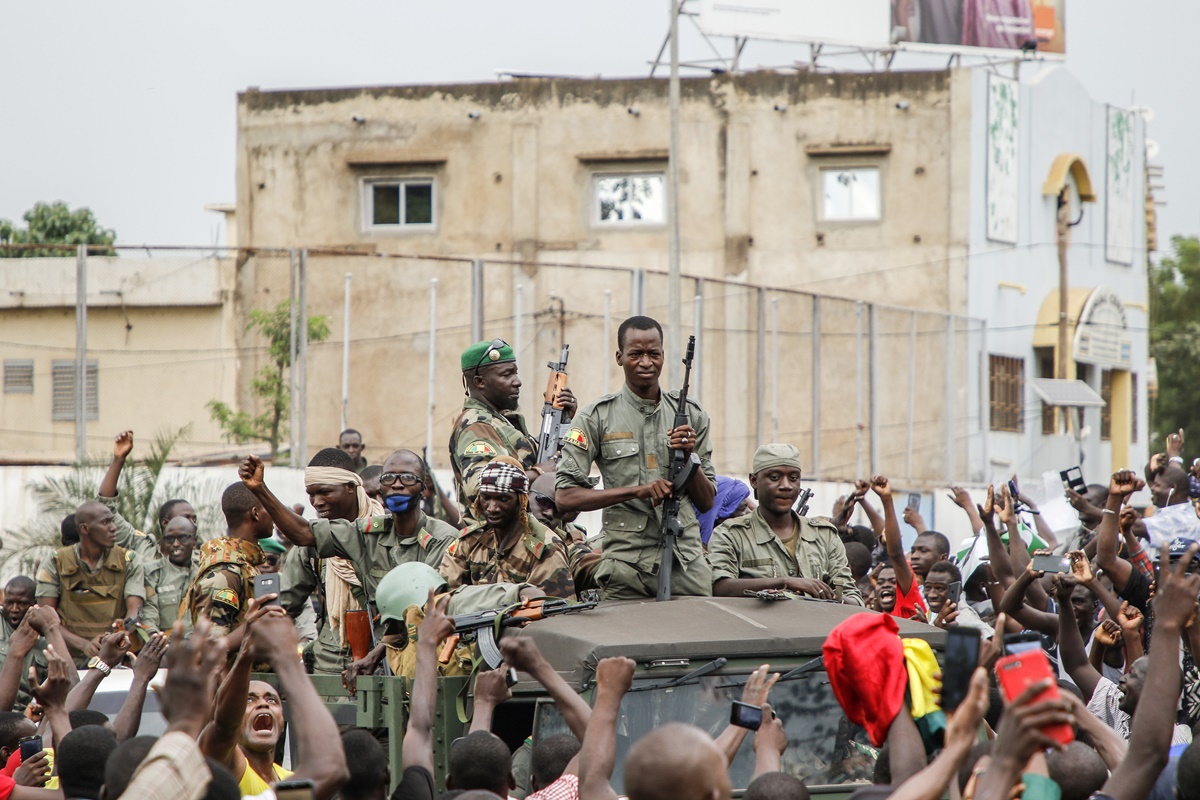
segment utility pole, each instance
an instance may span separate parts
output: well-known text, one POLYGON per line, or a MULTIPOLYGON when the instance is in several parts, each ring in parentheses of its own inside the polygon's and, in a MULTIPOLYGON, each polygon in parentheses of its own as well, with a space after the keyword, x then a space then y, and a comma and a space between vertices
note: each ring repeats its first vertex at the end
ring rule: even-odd
MULTIPOLYGON (((1068 319, 1068 291, 1069 285, 1067 263, 1067 252, 1069 245, 1070 213, 1070 186, 1064 185, 1057 198, 1056 224, 1057 249, 1059 265, 1059 306, 1057 350, 1055 377, 1061 380, 1068 379, 1069 342, 1068 319)), ((1068 416, 1062 409, 1056 409, 1056 428, 1064 431, 1068 416)))
POLYGON ((681 384, 681 286, 679 196, 680 81, 679 72, 678 21, 681 0, 668 0, 670 7, 670 53, 669 108, 670 145, 668 163, 667 207, 669 231, 669 260, 668 299, 669 309, 667 335, 668 384, 673 388, 681 384))
POLYGON ((350 346, 351 324, 350 320, 351 308, 351 291, 352 273, 347 272, 345 276, 344 301, 344 323, 343 338, 341 430, 348 429, 349 374, 350 368, 350 346))
POLYGON ((87 315, 87 246, 83 244, 77 246, 76 327, 75 396, 76 461, 83 465, 87 460, 87 365, 86 361, 88 328, 87 315))

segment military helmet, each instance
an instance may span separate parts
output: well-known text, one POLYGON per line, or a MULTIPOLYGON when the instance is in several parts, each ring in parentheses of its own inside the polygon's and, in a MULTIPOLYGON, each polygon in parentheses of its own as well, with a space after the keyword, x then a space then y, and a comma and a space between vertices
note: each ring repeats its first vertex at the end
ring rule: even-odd
POLYGON ((380 614, 381 623, 391 620, 403 621, 405 611, 412 605, 422 606, 426 603, 430 589, 436 589, 446 584, 445 579, 432 567, 422 562, 411 562, 394 567, 380 581, 376 590, 376 604, 380 614))

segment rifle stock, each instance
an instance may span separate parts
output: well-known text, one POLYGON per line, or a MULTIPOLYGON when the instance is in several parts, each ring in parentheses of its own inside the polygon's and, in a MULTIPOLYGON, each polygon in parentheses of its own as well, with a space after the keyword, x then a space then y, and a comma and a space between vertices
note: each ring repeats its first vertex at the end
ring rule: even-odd
MULTIPOLYGON (((684 450, 671 450, 668 479, 672 484, 672 494, 663 502, 663 535, 660 553, 657 601, 669 601, 671 597, 671 585, 675 540, 684 533, 679 518, 680 501, 687 485, 698 466, 684 450)), ((695 336, 689 336, 686 354, 682 362, 685 368, 684 378, 672 429, 689 424, 687 408, 691 369, 695 351, 695 336)))

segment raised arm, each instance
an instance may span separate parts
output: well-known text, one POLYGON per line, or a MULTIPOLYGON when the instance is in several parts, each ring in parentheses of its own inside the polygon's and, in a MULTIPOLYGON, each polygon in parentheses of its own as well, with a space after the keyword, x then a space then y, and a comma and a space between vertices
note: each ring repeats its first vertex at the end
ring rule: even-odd
POLYGON ((108 498, 114 498, 118 496, 118 484, 120 475, 133 446, 133 432, 127 430, 118 434, 114 442, 114 455, 106 472, 102 479, 98 489, 98 496, 108 498))
POLYGON ((980 534, 983 528, 983 522, 975 504, 972 500, 967 490, 958 486, 951 486, 949 498, 966 513, 970 524, 972 534, 980 534))
MULTIPOLYGON (((782 756, 789 744, 782 720, 778 718, 769 704, 763 704, 762 709, 763 719, 753 738, 753 748, 755 756, 755 764, 752 781, 764 774, 782 771, 782 756)), ((731 763, 736 749, 731 756, 727 751, 727 761, 731 763)), ((717 746, 721 746, 720 739, 717 746)))
MULTIPOLYGON (((245 631, 233 664, 217 689, 212 719, 197 739, 204 755, 232 768, 236 759, 236 748, 245 713, 254 658, 251 650, 254 634, 249 628, 252 622, 248 614, 247 619, 239 629, 245 631)), ((208 618, 202 617, 197 620, 197 630, 200 620, 208 618)))
MULTIPOLYGON (((88 707, 96 690, 107 674, 98 668, 90 668, 71 690, 65 702, 67 712, 88 707)), ((122 665, 130 645, 128 634, 122 631, 115 631, 102 637, 100 641, 98 657, 110 670, 122 665)))
POLYGON ((477 673, 474 689, 474 708, 468 733, 479 731, 490 731, 495 707, 513 697, 506 681, 507 668, 502 665, 494 670, 481 670, 477 673))
POLYGON ((295 545, 302 547, 314 546, 316 541, 308 522, 276 497, 265 484, 264 476, 265 470, 263 463, 257 456, 249 455, 239 467, 239 476, 243 482, 263 505, 274 523, 281 533, 295 545))
POLYGON ((71 730, 68 712, 65 707, 65 702, 72 684, 70 676, 75 667, 67 654, 59 654, 53 645, 48 645, 45 654, 48 667, 46 682, 38 683, 35 669, 30 666, 30 683, 31 691, 45 710, 45 720, 51 728, 55 751, 59 749, 62 740, 71 730))
POLYGON ((148 686, 156 674, 167 648, 167 639, 162 633, 152 635, 141 650, 134 665, 132 680, 125 700, 113 724, 119 742, 123 742, 136 736, 138 732, 148 686))
POLYGON ((531 676, 546 689, 571 732, 579 741, 583 740, 592 712, 591 707, 569 685, 540 652, 532 638, 521 636, 507 636, 500 641, 500 649, 506 663, 531 676))
POLYGON ((1059 624, 1058 628, 1059 654, 1062 665, 1079 688, 1084 698, 1091 699, 1102 675, 1089 663, 1070 598, 1075 584, 1073 578, 1059 574, 1054 579, 1058 605, 1059 624))
POLYGON ((1068 554, 1071 566, 1072 574, 1076 582, 1088 588, 1100 602, 1108 617, 1115 621, 1120 611, 1121 601, 1105 587, 1103 582, 1098 580, 1093 572, 1089 561, 1083 551, 1075 550, 1068 554))
POLYGON ((579 797, 583 800, 615 800, 617 795, 610 783, 616 755, 616 730, 621 701, 631 686, 636 663, 628 658, 615 657, 602 659, 596 668, 596 691, 592 717, 582 744, 581 755, 579 797))
POLYGON ((1006 590, 1000 603, 1000 610, 1025 628, 1046 635, 1058 635, 1058 615, 1034 609, 1025 602, 1026 591, 1045 573, 1033 572, 1028 566, 1022 572, 1015 582, 1006 590))
MULTIPOLYGON (((766 726, 768 719, 774 720, 773 712, 769 715, 767 701, 769 692, 781 675, 777 673, 769 674, 769 665, 763 664, 752 673, 743 689, 741 701, 750 705, 764 707, 763 725, 766 726)), ((718 747, 725 754, 727 765, 731 765, 749 730, 739 726, 728 725, 715 740, 718 747)), ((757 735, 755 739, 756 764, 760 756, 757 752, 759 748, 759 741, 757 735)), ((786 746, 786 735, 784 741, 786 746)))
POLYGON ((907 595, 911 590, 915 577, 904 552, 902 539, 893 501, 892 492, 888 478, 881 475, 872 477, 871 488, 879 498, 883 508, 885 521, 884 534, 885 546, 896 577, 897 587, 901 595, 907 595))
POLYGON ((989 486, 985 503, 977 508, 982 522, 989 555, 989 563, 996 581, 1006 590, 1015 579, 1016 575, 1009 553, 1000 537, 995 524, 995 501, 994 488, 989 486))
POLYGON ((432 731, 436 712, 438 686, 437 681, 437 649, 440 643, 454 632, 454 622, 445 613, 448 597, 435 602, 435 593, 431 588, 426 605, 426 614, 418 629, 415 676, 411 692, 410 719, 403 739, 402 756, 402 769, 406 770, 412 767, 421 767, 433 775, 434 767, 432 731))
POLYGON ((1119 593, 1125 589, 1131 575, 1133 567, 1131 563, 1119 555, 1119 523, 1118 516, 1125 498, 1145 487, 1145 483, 1130 470, 1119 470, 1113 474, 1110 481, 1109 496, 1096 529, 1097 555, 1098 565, 1111 580, 1115 591, 1119 593))
POLYGON ((0 671, 0 709, 11 710, 15 706, 20 688, 20 683, 25 674, 25 658, 34 649, 38 636, 29 623, 27 611, 26 617, 16 629, 10 638, 8 652, 0 671))

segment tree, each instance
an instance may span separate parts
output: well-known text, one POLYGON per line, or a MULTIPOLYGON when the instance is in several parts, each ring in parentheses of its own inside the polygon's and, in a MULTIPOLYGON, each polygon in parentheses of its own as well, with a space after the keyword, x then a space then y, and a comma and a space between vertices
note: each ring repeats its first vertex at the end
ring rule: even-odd
MULTIPOLYGON (((257 329, 268 340, 270 362, 260 369, 251 384, 252 394, 266 403, 264 411, 256 416, 244 411, 235 411, 227 404, 217 399, 206 404, 212 418, 222 429, 227 442, 243 443, 255 440, 269 442, 272 460, 278 455, 282 426, 290 417, 290 396, 288 379, 291 365, 290 342, 290 301, 284 300, 271 311, 251 310, 247 330, 257 329)), ((327 316, 319 315, 307 318, 308 342, 320 342, 326 340, 330 333, 327 316)))
MULTIPOLYGON (((157 512, 160 504, 168 499, 183 498, 192 504, 197 513, 198 530, 202 542, 221 535, 226 527, 219 503, 223 485, 212 479, 181 478, 168 476, 164 471, 174 446, 187 433, 188 427, 157 433, 144 459, 127 464, 120 477, 118 511, 137 529, 158 537, 157 512)), ((75 512, 79 505, 94 498, 108 461, 106 456, 75 465, 64 475, 33 481, 27 486, 37 500, 39 515, 14 531, 6 531, 0 563, 0 580, 5 581, 16 575, 33 575, 42 560, 60 545, 60 525, 64 516, 75 512)))
POLYGON ((1200 238, 1176 236, 1172 238, 1172 255, 1164 258, 1150 273, 1150 351, 1156 363, 1158 393, 1153 409, 1152 430, 1156 442, 1164 442, 1166 434, 1181 427, 1189 431, 1200 430, 1200 395, 1196 392, 1200 384, 1200 238))
MULTIPOLYGON (((65 202, 57 201, 53 203, 39 202, 22 216, 28 226, 24 229, 18 228, 9 220, 0 219, 0 244, 15 244, 96 245, 101 247, 88 251, 95 255, 115 256, 115 250, 105 246, 114 244, 116 237, 115 231, 100 227, 92 211, 85 207, 71 211, 65 202)), ((62 256, 66 251, 63 247, 0 248, 0 257, 33 257, 62 256)))

